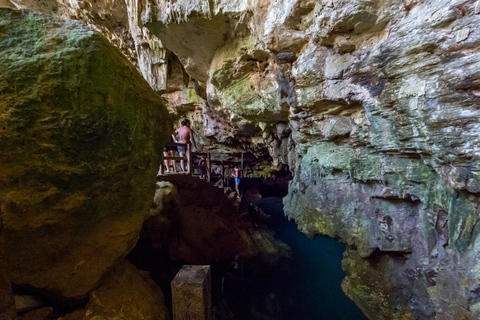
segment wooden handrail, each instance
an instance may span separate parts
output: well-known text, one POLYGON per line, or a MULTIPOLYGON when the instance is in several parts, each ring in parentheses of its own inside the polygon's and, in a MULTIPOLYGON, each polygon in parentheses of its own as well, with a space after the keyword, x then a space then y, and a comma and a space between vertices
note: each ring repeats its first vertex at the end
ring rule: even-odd
POLYGON ((209 152, 207 155, 206 163, 207 167, 207 177, 206 177, 208 182, 211 182, 211 156, 209 152))
POLYGON ((193 172, 192 167, 193 162, 192 155, 192 149, 191 144, 188 144, 187 147, 187 155, 186 153, 188 160, 188 166, 187 173, 190 175, 192 175, 193 172))

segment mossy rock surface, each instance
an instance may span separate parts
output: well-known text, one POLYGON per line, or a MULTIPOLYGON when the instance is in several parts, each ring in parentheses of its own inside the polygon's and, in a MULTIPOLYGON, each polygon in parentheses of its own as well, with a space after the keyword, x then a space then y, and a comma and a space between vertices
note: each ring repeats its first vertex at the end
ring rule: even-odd
POLYGON ((162 147, 170 130, 171 122, 161 99, 122 54, 100 35, 79 22, 57 20, 36 13, 0 8, 0 118, 0 196, 4 225, 6 260, 10 270, 13 283, 39 289, 64 298, 81 299, 98 286, 100 278, 126 255, 135 243, 153 197, 156 173, 160 163, 162 147))

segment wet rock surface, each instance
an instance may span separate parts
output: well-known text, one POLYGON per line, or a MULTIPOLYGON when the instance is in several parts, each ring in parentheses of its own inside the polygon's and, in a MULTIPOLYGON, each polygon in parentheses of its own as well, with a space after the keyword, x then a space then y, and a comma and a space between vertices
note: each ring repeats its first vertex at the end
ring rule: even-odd
MULTIPOLYGON (((248 203, 230 199, 222 189, 215 187, 210 183, 183 175, 174 176, 159 176, 154 201, 154 206, 151 210, 151 216, 144 224, 144 236, 153 249, 165 249, 168 253, 170 262, 194 264, 208 264, 219 261, 228 261, 238 255, 253 257, 263 253, 262 248, 255 246, 255 237, 262 241, 261 231, 254 235, 256 231, 252 224, 261 220, 260 216, 252 212, 253 207, 249 208, 248 203)), ((267 238, 263 240, 267 243, 269 239, 273 242, 265 246, 276 247, 274 239, 267 238)))

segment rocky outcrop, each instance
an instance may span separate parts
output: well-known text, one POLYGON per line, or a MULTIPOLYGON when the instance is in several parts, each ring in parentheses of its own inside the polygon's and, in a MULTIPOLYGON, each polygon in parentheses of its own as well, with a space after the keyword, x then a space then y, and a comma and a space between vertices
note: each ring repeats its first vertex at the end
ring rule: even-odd
POLYGON ((135 50, 135 42, 130 31, 129 21, 127 13, 127 4, 123 1, 101 0, 90 1, 76 0, 65 1, 61 0, 0 0, 0 7, 4 7, 18 9, 27 9, 33 11, 40 12, 61 19, 73 19, 82 21, 103 34, 111 43, 120 49, 131 62, 137 65, 137 54, 135 50))
POLYGON ((293 132, 297 157, 295 177, 290 186, 290 193, 284 202, 287 215, 296 220, 302 230, 312 235, 319 233, 340 239, 350 245, 343 263, 347 276, 343 286, 346 293, 359 304, 368 316, 374 319, 449 319, 477 317, 477 288, 480 283, 475 270, 479 257, 476 243, 480 239, 477 226, 478 180, 479 165, 476 144, 478 137, 478 113, 476 96, 478 53, 472 49, 480 40, 480 36, 470 31, 477 20, 472 2, 464 1, 453 3, 412 3, 409 7, 392 3, 385 7, 362 1, 357 1, 342 7, 325 7, 317 19, 323 23, 316 42, 310 42, 293 65, 292 71, 301 82, 296 85, 297 105, 291 108, 290 122, 293 132), (308 65, 321 72, 312 80, 303 66, 308 65), (363 17, 372 17, 367 27, 363 17))
POLYGON ((0 99, 2 106, 0 113, 0 161, 2 169, 0 175, 0 194, 4 222, 5 258, 14 284, 52 296, 71 300, 82 299, 98 286, 103 275, 121 261, 135 244, 144 220, 147 216, 154 190, 155 177, 160 163, 160 152, 171 124, 160 98, 121 53, 102 36, 76 21, 64 21, 25 11, 0 9, 0 99))
MULTIPOLYGON (((248 209, 229 199, 222 190, 204 181, 180 175, 176 176, 165 176, 158 182, 151 216, 144 224, 145 233, 149 243, 154 249, 165 249, 168 253, 170 262, 181 262, 191 264, 209 264, 220 261, 228 261, 237 255, 248 256, 257 256, 264 252, 255 245, 251 222, 255 218, 248 215, 248 209)), ((265 238, 264 242, 269 242, 267 246, 278 250, 278 245, 271 239, 265 238)), ((256 235, 261 242, 262 238, 261 230, 257 230, 256 235)))
POLYGON ((148 272, 140 271, 127 261, 124 261, 114 269, 106 274, 100 287, 91 293, 85 309, 78 309, 59 318, 56 320, 88 320, 119 319, 126 320, 135 319, 166 320, 170 319, 169 312, 164 300, 164 296, 161 290, 151 278, 148 272))
POLYGON ((29 312, 28 312, 18 318, 21 320, 53 320, 54 316, 53 315, 54 311, 52 307, 45 307, 29 312))

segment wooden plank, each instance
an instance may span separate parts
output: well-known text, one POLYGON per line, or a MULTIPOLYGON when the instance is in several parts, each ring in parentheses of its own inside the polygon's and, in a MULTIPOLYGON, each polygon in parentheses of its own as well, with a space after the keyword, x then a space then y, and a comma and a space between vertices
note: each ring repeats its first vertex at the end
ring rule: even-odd
MULTIPOLYGON (((240 162, 236 161, 230 161, 224 160, 223 162, 225 166, 231 166, 240 165, 240 162)), ((216 160, 211 160, 212 164, 217 165, 221 165, 222 161, 216 160)))
POLYGON ((187 172, 191 175, 193 171, 192 168, 192 149, 191 144, 188 144, 187 146, 187 150, 188 166, 187 172))
POLYGON ((211 320, 212 318, 211 274, 210 265, 184 265, 171 282, 172 294, 173 320, 211 320))
MULTIPOLYGON (((236 165, 240 166, 241 165, 241 161, 237 161, 223 160, 225 165, 236 165)), ((245 166, 254 162, 253 160, 249 159, 244 159, 244 164, 245 166)), ((221 164, 221 160, 212 160, 212 164, 219 165, 221 164)))
POLYGON ((173 172, 175 171, 169 171, 171 172, 166 172, 162 175, 174 175, 178 174, 181 175, 185 175, 189 173, 187 172, 179 171, 173 172))
POLYGON ((221 174, 220 172, 221 178, 221 185, 222 191, 225 187, 224 180, 224 162, 222 159, 221 164, 221 174))

